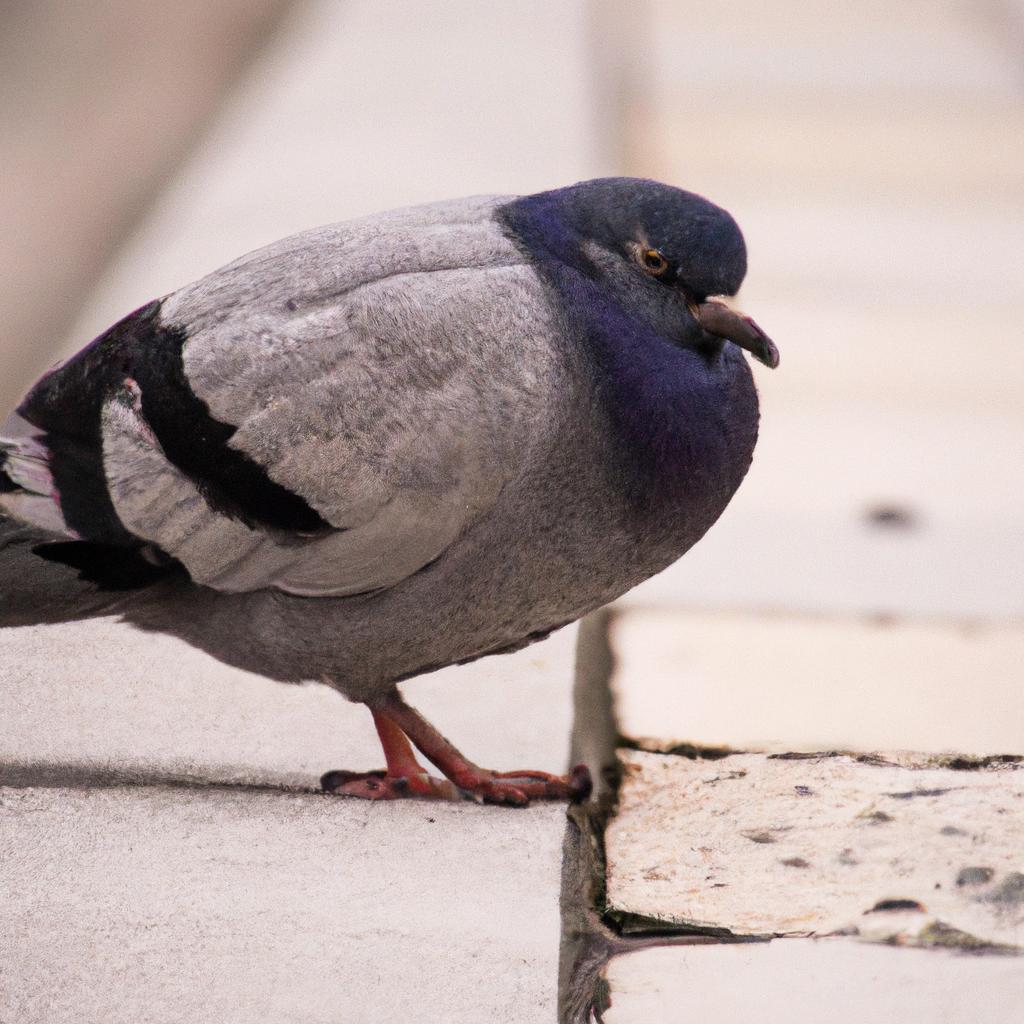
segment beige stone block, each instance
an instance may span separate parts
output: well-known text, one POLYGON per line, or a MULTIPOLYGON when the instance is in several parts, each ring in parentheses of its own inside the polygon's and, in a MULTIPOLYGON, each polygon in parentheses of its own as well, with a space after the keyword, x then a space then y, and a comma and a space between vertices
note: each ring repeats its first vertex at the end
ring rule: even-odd
MULTIPOLYGON (((647 7, 645 61, 638 69, 640 81, 650 89, 660 85, 678 105, 694 89, 720 96, 734 91, 755 99, 763 94, 787 90, 819 95, 833 91, 864 96, 895 95, 911 101, 923 95, 998 97, 1015 96, 1020 88, 1012 11, 988 11, 983 16, 975 5, 963 0, 915 1, 896 6, 875 0, 840 6, 826 1, 786 0, 767 6, 746 0, 716 7, 713 12, 695 0, 651 0, 647 7)), ((707 106, 703 112, 709 120, 716 110, 707 106)))
POLYGON ((1024 688, 1020 684, 1024 653, 1024 628, 1019 624, 960 625, 741 614, 719 614, 651 609, 627 611, 612 620, 611 641, 616 663, 612 683, 621 734, 654 749, 667 749, 680 742, 745 750, 792 751, 893 749, 983 754, 1024 753, 1024 688))
POLYGON ((648 94, 639 97, 630 113, 630 158, 634 164, 698 190, 712 187, 742 205, 768 197, 801 205, 808 197, 934 204, 955 203, 958 211, 991 209, 996 204, 1019 203, 1024 169, 1024 113, 1015 94, 993 99, 938 94, 910 99, 905 94, 867 99, 849 92, 777 91, 714 97, 715 117, 702 125, 700 145, 693 145, 694 107, 710 100, 699 88, 685 94, 682 103, 648 94))
POLYGON ((856 287, 823 303, 818 295, 807 295, 795 282, 770 279, 755 265, 737 305, 775 338, 783 357, 780 367, 775 373, 757 373, 764 411, 764 438, 772 437, 778 415, 804 408, 846 408, 851 402, 865 410, 859 418, 871 420, 870 408, 909 414, 911 424, 922 417, 958 425, 967 415, 984 423, 1001 416, 1018 431, 1024 426, 1024 346, 1008 344, 1008 327, 1019 319, 1024 303, 1005 297, 966 302, 953 293, 934 301, 916 301, 890 290, 868 302, 856 287))

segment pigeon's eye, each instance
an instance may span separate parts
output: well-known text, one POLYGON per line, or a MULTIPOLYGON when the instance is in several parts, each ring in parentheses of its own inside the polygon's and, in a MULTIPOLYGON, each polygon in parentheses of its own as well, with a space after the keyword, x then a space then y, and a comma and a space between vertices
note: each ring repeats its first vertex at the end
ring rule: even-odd
POLYGON ((661 276, 666 273, 669 268, 669 262, 659 250, 653 248, 641 249, 640 256, 640 261, 645 270, 654 276, 661 276))

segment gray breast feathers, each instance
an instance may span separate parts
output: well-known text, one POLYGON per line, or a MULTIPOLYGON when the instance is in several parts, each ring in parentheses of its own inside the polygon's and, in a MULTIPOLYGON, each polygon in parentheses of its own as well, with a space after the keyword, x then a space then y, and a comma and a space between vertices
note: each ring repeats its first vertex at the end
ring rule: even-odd
POLYGON ((217 422, 235 427, 228 444, 263 469, 270 480, 303 499, 322 519, 326 528, 308 533, 271 529, 215 506, 200 484, 166 457, 143 415, 144 403, 133 380, 107 402, 103 414, 103 460, 114 506, 125 527, 179 559, 196 581, 229 592, 271 587, 307 596, 353 594, 393 585, 441 555, 472 522, 489 512, 501 491, 549 439, 564 373, 557 325, 542 284, 491 218, 495 200, 479 199, 424 207, 308 232, 251 254, 164 300, 159 319, 185 337, 181 358, 187 384, 217 422))

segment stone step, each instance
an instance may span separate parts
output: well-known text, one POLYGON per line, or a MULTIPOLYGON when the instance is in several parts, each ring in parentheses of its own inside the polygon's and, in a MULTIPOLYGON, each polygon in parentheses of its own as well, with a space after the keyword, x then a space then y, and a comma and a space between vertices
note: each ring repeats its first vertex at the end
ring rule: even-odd
POLYGON ((929 95, 908 100, 905 95, 865 96, 847 92, 829 93, 764 89, 755 95, 731 92, 711 96, 698 86, 681 91, 682 102, 645 94, 636 99, 630 122, 630 158, 653 176, 675 181, 699 192, 713 189, 726 207, 742 207, 766 200, 799 208, 808 200, 900 204, 912 207, 932 206, 946 216, 950 208, 981 211, 1011 204, 1019 207, 1024 165, 1024 117, 1018 93, 991 97, 929 95), (692 129, 699 122, 699 143, 692 129))
POLYGON ((1019 623, 965 625, 842 618, 705 612, 636 608, 614 617, 610 636, 616 666, 611 681, 620 733, 630 741, 653 750, 669 750, 680 744, 772 752, 897 749, 982 755, 1024 753, 1024 688, 1020 684, 1020 667, 1024 662, 1024 627, 1019 623))
POLYGON ((0 789, 0 928, 5 980, 0 987, 0 1020, 29 1024, 223 1021, 231 1024, 426 1021, 525 1021, 546 1024, 555 1018, 559 932, 558 891, 565 808, 548 804, 516 812, 467 804, 377 804, 289 792, 151 786, 94 788, 72 785, 66 788, 0 789))
POLYGON ((783 89, 817 97, 832 91, 848 95, 897 97, 906 103, 931 96, 1003 98, 1021 93, 1015 19, 1019 16, 1012 8, 980 10, 964 0, 901 4, 898 9, 879 0, 838 7, 832 3, 789 0, 765 6, 746 0, 715 9, 713 18, 697 0, 654 0, 646 5, 646 16, 630 19, 644 48, 636 66, 639 82, 665 102, 686 103, 687 93, 742 94, 754 99, 783 89))
POLYGON ((965 304, 952 295, 938 302, 919 302, 890 292, 880 301, 867 301, 853 289, 825 305, 811 301, 794 282, 768 282, 756 277, 738 301, 739 308, 754 317, 777 342, 783 359, 778 370, 769 375, 755 367, 764 412, 763 435, 770 440, 777 411, 835 405, 852 401, 868 406, 876 404, 887 410, 898 409, 919 416, 929 413, 962 421, 966 413, 984 420, 996 413, 1020 422, 1024 376, 1024 347, 1012 344, 1012 326, 1018 315, 1017 305, 1007 297, 965 304))
MULTIPOLYGON (((299 790, 317 789, 320 775, 330 769, 370 770, 383 767, 381 750, 367 708, 349 703, 324 685, 284 685, 225 665, 170 636, 147 635, 113 619, 0 630, 0 689, 5 710, 0 722, 0 784, 59 786, 189 782, 195 785, 265 786, 299 790)), ((522 766, 557 772, 566 770, 572 716, 570 691, 576 627, 567 628, 546 641, 514 654, 438 671, 403 684, 403 693, 468 755, 490 768, 511 770, 522 766)))
MULTIPOLYGON (((237 1024, 277 1021, 509 1020, 547 1022, 555 1016, 559 934, 558 898, 566 808, 558 803, 520 810, 411 801, 375 804, 314 793, 323 770, 384 767, 370 715, 323 686, 286 686, 225 666, 172 638, 147 635, 115 621, 0 630, 0 915, 5 981, 0 987, 0 1020, 25 1022, 222 1020, 237 1024)), ((466 753, 489 767, 565 770, 568 754, 574 634, 572 627, 527 650, 414 679, 403 690, 466 753)))

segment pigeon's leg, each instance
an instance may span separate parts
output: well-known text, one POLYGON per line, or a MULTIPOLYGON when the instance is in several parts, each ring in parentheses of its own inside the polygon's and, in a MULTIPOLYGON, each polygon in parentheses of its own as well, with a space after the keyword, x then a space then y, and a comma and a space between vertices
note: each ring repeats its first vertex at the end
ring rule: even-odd
POLYGON ((525 806, 532 799, 585 799, 591 788, 591 778, 585 766, 577 766, 568 777, 536 771, 493 772, 482 768, 467 759, 421 715, 407 704, 396 691, 380 707, 372 712, 387 764, 387 770, 360 773, 345 771, 330 771, 321 778, 323 790, 336 794, 379 800, 421 797, 446 800, 475 799, 485 802, 525 806), (448 777, 443 779, 431 776, 417 758, 409 739, 448 777))
POLYGON ((407 737, 397 725, 381 712, 373 711, 373 717, 385 756, 387 770, 360 773, 340 770, 326 773, 321 780, 322 789, 332 793, 377 800, 386 800, 410 797, 424 797, 446 800, 461 800, 463 795, 451 781, 431 776, 419 762, 407 737))
POLYGON ((591 788, 591 778, 585 766, 577 766, 568 777, 535 771, 494 772, 481 768, 466 758, 420 714, 406 703, 396 690, 385 701, 378 713, 393 724, 463 792, 485 802, 524 806, 532 799, 567 799, 578 801, 586 798, 591 788))

